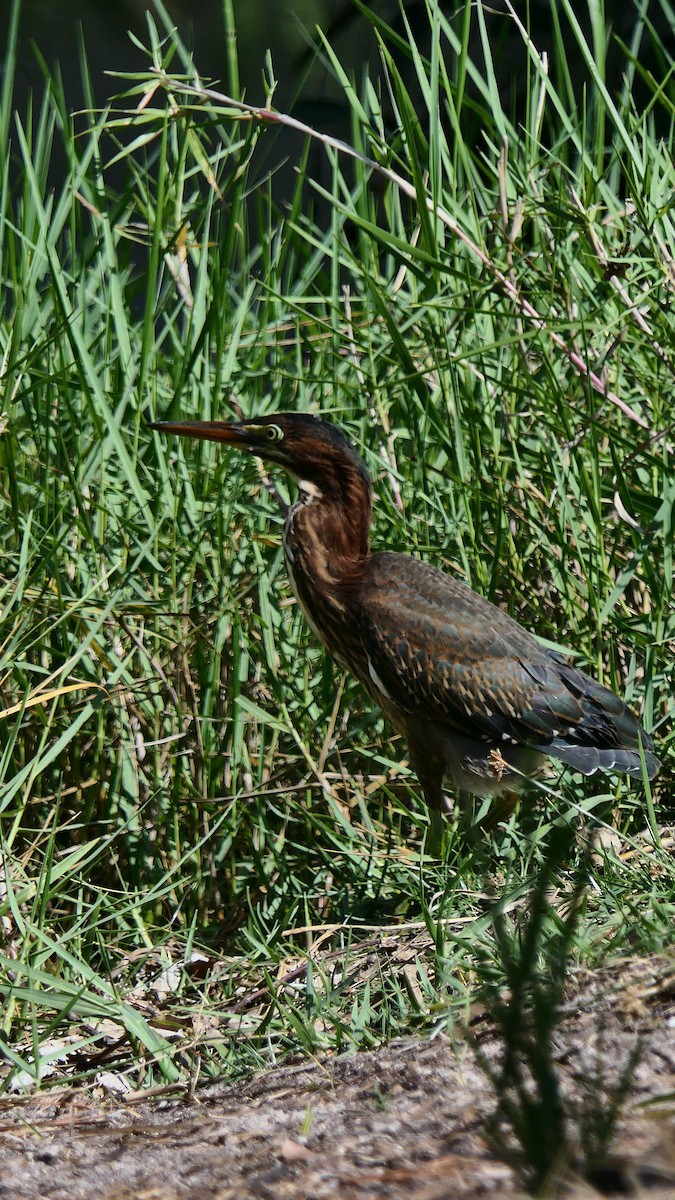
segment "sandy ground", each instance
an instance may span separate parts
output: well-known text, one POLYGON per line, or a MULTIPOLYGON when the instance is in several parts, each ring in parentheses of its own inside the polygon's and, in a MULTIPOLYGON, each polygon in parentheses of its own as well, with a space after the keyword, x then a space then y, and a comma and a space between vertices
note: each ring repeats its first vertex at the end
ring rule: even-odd
MULTIPOLYGON (((25 1099, 0 1100, 0 1196, 5 1200, 222 1200, 233 1198, 264 1200, 373 1200, 498 1198, 512 1200, 522 1195, 515 1172, 494 1153, 482 1134, 485 1117, 494 1110, 494 1098, 468 1039, 454 1046, 443 1036, 393 1043, 379 1051, 281 1067, 261 1073, 243 1084, 213 1083, 188 1100, 167 1096, 122 1102, 91 1090, 60 1089, 25 1099)), ((627 1196, 675 1200, 675 972, 667 971, 646 972, 633 985, 630 964, 624 965, 619 987, 616 974, 586 979, 557 1033, 556 1061, 563 1089, 574 1106, 600 1079, 611 1087, 639 1037, 644 1043, 607 1170, 591 1185, 573 1183, 570 1197, 627 1196)), ((501 1047, 487 1021, 479 1020, 475 1035, 485 1055, 497 1063, 501 1047)))

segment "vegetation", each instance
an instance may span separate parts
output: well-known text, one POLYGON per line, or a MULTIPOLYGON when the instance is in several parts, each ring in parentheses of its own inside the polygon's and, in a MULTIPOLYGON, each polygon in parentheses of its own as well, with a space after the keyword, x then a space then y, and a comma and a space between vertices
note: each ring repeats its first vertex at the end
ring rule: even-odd
POLYGON ((269 59, 264 110, 203 86, 159 2, 148 24, 148 72, 121 80, 112 105, 72 116, 57 77, 24 115, 13 113, 14 43, 10 40, 0 108, 0 251, 5 299, 0 325, 3 394, 0 445, 0 758, 3 1088, 17 1090, 111 1072, 132 1087, 245 1072, 295 1051, 310 1054, 374 1046, 397 1034, 453 1026, 477 995, 500 995, 510 978, 505 939, 538 886, 554 821, 573 822, 580 832, 545 895, 552 917, 573 895, 581 908, 565 947, 567 967, 669 946, 674 920, 668 753, 672 738, 673 542, 673 297, 675 266, 672 63, 640 6, 618 95, 604 82, 608 34, 597 4, 588 42, 568 0, 560 0, 557 54, 545 61, 513 13, 524 61, 522 111, 512 113, 499 91, 481 7, 461 6, 452 20, 430 1, 428 47, 394 33, 370 13, 374 69, 352 82, 328 43, 317 47, 351 111, 350 148, 274 112, 274 64, 269 59), (149 434, 143 415, 211 417, 280 409, 317 411, 347 427, 376 480, 375 544, 411 551, 457 574, 627 698, 654 731, 665 769, 652 788, 554 773, 527 796, 519 813, 476 841, 455 828, 442 864, 424 854, 427 816, 398 743, 352 681, 326 660, 296 610, 282 564, 280 505, 258 464, 149 434), (289 199, 274 200, 276 165, 289 154, 298 174, 289 199), (584 67, 583 94, 574 98, 563 37, 584 67), (591 829, 616 834, 590 859, 584 843, 591 829), (641 46, 651 42, 660 75, 641 66, 641 46), (51 167, 58 153, 67 166, 56 187, 51 167))

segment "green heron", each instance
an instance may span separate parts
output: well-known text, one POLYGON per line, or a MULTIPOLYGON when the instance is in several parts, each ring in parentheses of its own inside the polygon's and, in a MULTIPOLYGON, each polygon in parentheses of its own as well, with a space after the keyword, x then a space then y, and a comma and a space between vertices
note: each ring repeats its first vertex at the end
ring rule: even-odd
POLYGON ((518 790, 549 755, 587 776, 604 769, 642 778, 643 766, 650 780, 660 767, 651 740, 622 699, 541 643, 509 616, 456 579, 419 560, 400 553, 370 551, 372 488, 364 462, 340 429, 321 419, 300 413, 281 413, 238 422, 161 422, 150 426, 163 432, 223 443, 282 466, 296 481, 300 497, 287 513, 283 535, 286 564, 295 596, 314 634, 338 663, 353 674, 406 740, 435 828, 444 807, 444 780, 465 793, 481 796, 518 790))

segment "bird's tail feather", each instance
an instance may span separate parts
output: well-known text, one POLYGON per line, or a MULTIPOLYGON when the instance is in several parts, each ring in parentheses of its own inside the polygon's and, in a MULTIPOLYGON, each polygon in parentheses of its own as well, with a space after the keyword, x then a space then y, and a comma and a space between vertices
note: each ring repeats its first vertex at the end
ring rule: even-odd
MULTIPOLYGON (((537 748, 549 755, 567 764, 585 775, 592 775, 599 770, 623 773, 637 779, 642 779, 642 766, 640 752, 618 748, 608 748, 600 749, 595 747, 570 745, 554 740, 537 748)), ((653 779, 660 767, 660 761, 651 751, 643 750, 645 764, 648 778, 653 779)))

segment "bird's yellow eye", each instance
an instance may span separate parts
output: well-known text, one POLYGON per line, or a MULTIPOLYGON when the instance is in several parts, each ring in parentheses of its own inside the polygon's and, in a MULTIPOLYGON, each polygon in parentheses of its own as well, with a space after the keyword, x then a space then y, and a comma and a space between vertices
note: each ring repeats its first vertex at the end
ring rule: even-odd
POLYGON ((277 425, 272 424, 264 425, 251 423, 243 426, 246 433, 255 436, 260 437, 270 442, 281 440, 283 437, 283 430, 277 425))

